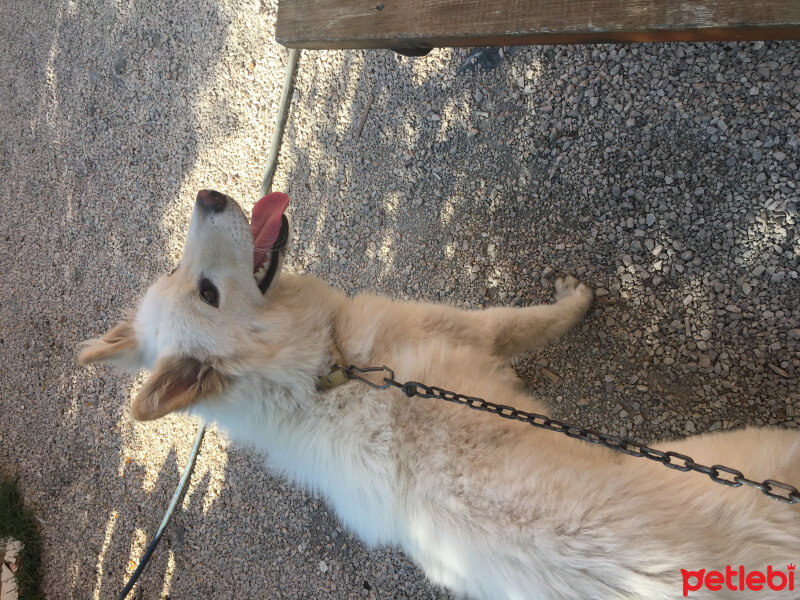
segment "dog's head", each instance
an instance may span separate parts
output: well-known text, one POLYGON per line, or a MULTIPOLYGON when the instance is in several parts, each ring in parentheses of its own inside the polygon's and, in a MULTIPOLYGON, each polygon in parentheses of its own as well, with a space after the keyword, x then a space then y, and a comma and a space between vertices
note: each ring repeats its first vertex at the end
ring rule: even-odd
POLYGON ((85 343, 78 360, 82 365, 99 361, 111 361, 133 372, 145 366, 154 372, 133 402, 132 413, 136 419, 150 420, 189 406, 201 399, 222 392, 231 374, 231 366, 252 341, 249 333, 264 302, 264 296, 276 287, 282 250, 288 238, 288 223, 283 213, 289 200, 285 194, 273 193, 261 199, 254 207, 250 225, 238 204, 227 196, 218 192, 205 190, 198 193, 182 257, 173 271, 157 280, 147 291, 136 314, 118 324, 103 336, 85 343))

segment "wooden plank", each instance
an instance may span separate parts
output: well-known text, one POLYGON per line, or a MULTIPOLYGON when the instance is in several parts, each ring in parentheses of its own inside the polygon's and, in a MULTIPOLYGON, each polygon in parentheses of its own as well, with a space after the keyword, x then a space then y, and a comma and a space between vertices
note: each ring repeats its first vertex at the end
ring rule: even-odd
POLYGON ((578 0, 279 0, 276 33, 278 42, 288 47, 318 49, 373 48, 421 48, 457 46, 625 42, 709 41, 800 39, 800 0, 578 0))

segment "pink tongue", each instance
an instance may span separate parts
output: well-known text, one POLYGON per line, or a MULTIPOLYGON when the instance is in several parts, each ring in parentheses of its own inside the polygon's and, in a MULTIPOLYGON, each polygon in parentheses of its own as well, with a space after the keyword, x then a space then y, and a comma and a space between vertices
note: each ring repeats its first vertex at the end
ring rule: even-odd
POLYGON ((250 226, 254 244, 253 271, 257 271, 266 258, 268 253, 272 248, 280 232, 282 216, 289 202, 288 195, 278 192, 273 192, 260 199, 253 208, 250 226))

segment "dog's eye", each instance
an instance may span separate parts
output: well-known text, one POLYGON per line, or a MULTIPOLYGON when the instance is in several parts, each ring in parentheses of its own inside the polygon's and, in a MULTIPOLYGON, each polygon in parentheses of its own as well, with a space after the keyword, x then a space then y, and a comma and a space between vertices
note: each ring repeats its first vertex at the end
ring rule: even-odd
POLYGON ((200 281, 199 288, 199 294, 201 299, 208 304, 215 307, 219 308, 219 294, 215 285, 209 280, 204 278, 200 281))

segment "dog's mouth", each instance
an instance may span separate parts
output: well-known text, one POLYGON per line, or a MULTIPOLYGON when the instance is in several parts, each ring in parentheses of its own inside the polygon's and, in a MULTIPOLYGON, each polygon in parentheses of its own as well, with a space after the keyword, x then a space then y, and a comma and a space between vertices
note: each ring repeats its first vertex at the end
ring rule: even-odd
POLYGON ((253 208, 250 226, 253 239, 253 271, 255 280, 262 294, 266 292, 275 276, 279 260, 279 252, 285 248, 288 238, 288 221, 284 214, 290 198, 285 194, 278 192, 273 192, 260 199, 253 208))

